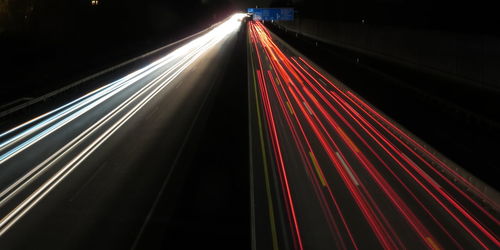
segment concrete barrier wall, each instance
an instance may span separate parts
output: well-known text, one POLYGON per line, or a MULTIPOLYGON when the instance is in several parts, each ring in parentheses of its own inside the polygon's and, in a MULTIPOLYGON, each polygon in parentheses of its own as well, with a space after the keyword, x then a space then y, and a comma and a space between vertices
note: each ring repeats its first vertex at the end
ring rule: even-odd
POLYGON ((411 66, 426 71, 452 77, 465 82, 489 88, 500 89, 500 38, 491 36, 476 34, 462 34, 444 31, 415 29, 401 27, 374 25, 367 23, 329 22, 304 18, 289 22, 278 22, 278 24, 289 30, 335 45, 355 50, 382 58, 411 66))

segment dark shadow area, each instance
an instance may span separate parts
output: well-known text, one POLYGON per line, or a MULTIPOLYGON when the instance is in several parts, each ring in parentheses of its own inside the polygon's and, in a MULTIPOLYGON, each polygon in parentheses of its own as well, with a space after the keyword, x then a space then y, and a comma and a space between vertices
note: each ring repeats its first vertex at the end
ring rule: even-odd
POLYGON ((200 114, 206 118, 204 127, 190 138, 175 171, 176 179, 167 185, 181 187, 165 193, 160 197, 158 204, 136 248, 159 249, 201 249, 205 248, 228 249, 250 249, 250 234, 248 140, 248 128, 246 58, 246 30, 243 24, 235 46, 232 50, 230 64, 220 66, 225 68, 219 84, 214 90, 215 96, 209 107, 204 109, 205 114, 200 114), (184 176, 181 180, 178 176, 184 176))
MULTIPOLYGON (((125 0, 34 1, 30 0, 18 1, 0 0, 0 4, 6 4, 9 18, 5 27, 2 18, 4 8, 0 8, 0 59, 2 77, 0 87, 0 106, 26 96, 25 101, 45 94, 95 73, 196 33, 221 21, 234 12, 235 4, 227 0, 203 1, 180 1, 176 2, 156 0, 139 1, 125 0)), ((232 43, 226 49, 235 53, 224 52, 217 56, 231 56, 229 65, 212 65, 213 69, 221 66, 219 80, 207 95, 206 101, 185 145, 179 145, 180 156, 173 165, 177 165, 167 191, 161 196, 138 245, 138 249, 162 249, 177 246, 181 248, 203 248, 211 244, 218 249, 250 247, 250 227, 248 165, 248 124, 245 32, 243 27, 236 43, 232 43)), ((32 118, 36 114, 43 113, 140 68, 183 44, 176 45, 101 76, 41 102, 0 119, 0 130, 4 130, 32 118)), ((158 189, 144 194, 144 197, 156 196, 158 189)), ((139 199, 131 202, 138 206, 144 205, 139 199)), ((157 141, 169 140, 168 136, 157 141)), ((131 183, 129 188, 136 189, 131 183)))
POLYGON ((92 74, 137 56, 195 33, 227 17, 235 7, 223 0, 213 2, 199 1, 178 1, 174 2, 157 0, 136 1, 130 0, 85 0, 69 1, 49 0, 45 1, 25 0, 16 1, 10 0, 2 0, 0 6, 0 72, 2 76, 0 87, 0 106, 10 103, 21 98, 35 98, 92 74), (221 9, 220 4, 226 4, 221 9))
MULTIPOLYGON (((140 69, 149 64, 163 57, 172 51, 178 48, 200 35, 205 34, 203 32, 176 42, 163 47, 154 53, 143 55, 139 58, 113 70, 104 72, 104 73, 90 79, 84 81, 77 85, 57 94, 28 106, 2 116, 0 120, 0 130, 5 131, 33 118, 38 115, 46 113, 59 107, 63 104, 68 103, 106 84, 110 83, 119 79, 130 73, 140 69)), ((0 108, 0 112, 9 111, 22 103, 15 103, 12 105, 4 106, 4 108, 0 108)), ((19 93, 14 91, 12 93, 6 92, 4 94, 14 96, 19 93)), ((41 93, 42 95, 47 93, 41 93)))
POLYGON ((498 189, 498 162, 496 157, 500 133, 498 108, 500 97, 498 93, 457 83, 450 79, 441 78, 415 71, 400 65, 393 64, 359 53, 323 43, 304 37, 270 24, 268 27, 292 46, 297 49, 396 121, 446 156, 476 176, 498 189))
POLYGON ((362 22, 382 26, 387 25, 404 27, 412 29, 442 30, 469 33, 498 35, 500 34, 496 24, 499 20, 492 3, 483 2, 479 4, 461 1, 445 0, 436 1, 430 0, 409 1, 404 0, 318 0, 296 1, 274 0, 274 7, 290 6, 296 8, 296 18, 310 18, 318 20, 322 20, 352 22, 362 22))

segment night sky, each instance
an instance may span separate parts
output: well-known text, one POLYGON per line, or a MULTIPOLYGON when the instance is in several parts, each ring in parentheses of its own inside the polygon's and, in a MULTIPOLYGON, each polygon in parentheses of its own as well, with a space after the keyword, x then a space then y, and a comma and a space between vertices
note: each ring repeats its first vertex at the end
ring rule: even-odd
POLYGON ((0 0, 0 64, 5 65, 0 73, 4 75, 4 86, 25 85, 30 86, 34 80, 22 74, 27 69, 36 75, 38 71, 43 73, 39 84, 47 85, 56 82, 66 82, 78 79, 74 73, 78 73, 82 76, 132 57, 195 33, 223 19, 232 13, 245 11, 249 7, 277 7, 284 6, 296 8, 296 18, 307 18, 338 22, 364 22, 372 25, 393 26, 422 29, 493 35, 499 35, 494 9, 482 4, 472 4, 448 0, 437 1, 429 0, 286 0, 184 0, 180 1, 158 0, 94 0, 94 6, 91 0, 0 0), (53 64, 52 68, 61 67, 68 76, 76 77, 69 79, 60 74, 52 77, 51 72, 39 66, 53 64), (81 68, 67 68, 68 58, 80 58, 81 68))
POLYGON ((364 19, 370 22, 386 25, 397 25, 471 32, 495 33, 497 29, 492 29, 496 16, 484 4, 475 4, 446 0, 440 1, 422 0, 418 1, 400 0, 339 0, 335 1, 315 0, 296 0, 292 1, 280 0, 189 0, 178 1, 158 0, 98 0, 96 6, 91 5, 92 0, 76 0, 72 1, 56 0, 16 0, 0 0, 0 36, 15 36, 21 34, 36 34, 38 39, 56 40, 70 36, 81 38, 86 36, 86 31, 93 35, 155 35, 159 33, 172 32, 184 27, 206 24, 222 18, 232 12, 244 10, 248 7, 263 6, 291 6, 296 7, 298 16, 335 20, 352 21, 364 19))

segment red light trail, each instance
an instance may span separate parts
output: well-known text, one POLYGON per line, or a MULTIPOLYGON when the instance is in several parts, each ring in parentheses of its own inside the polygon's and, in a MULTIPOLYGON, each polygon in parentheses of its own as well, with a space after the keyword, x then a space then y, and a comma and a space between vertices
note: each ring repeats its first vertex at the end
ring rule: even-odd
MULTIPOLYGON (((343 249, 377 247, 388 249, 413 248, 417 249, 472 248, 499 248, 500 244, 496 232, 498 228, 498 205, 448 165, 370 105, 344 86, 326 75, 283 42, 273 36, 261 22, 250 21, 248 25, 250 62, 254 79, 257 109, 262 110, 263 117, 261 129, 265 135, 267 148, 271 170, 277 174, 275 180, 281 192, 274 199, 282 202, 288 223, 283 235, 292 235, 290 240, 295 250, 330 246, 343 249)), ((275 247, 288 239, 273 238, 275 247)), ((280 224, 272 220, 271 225, 280 224)))

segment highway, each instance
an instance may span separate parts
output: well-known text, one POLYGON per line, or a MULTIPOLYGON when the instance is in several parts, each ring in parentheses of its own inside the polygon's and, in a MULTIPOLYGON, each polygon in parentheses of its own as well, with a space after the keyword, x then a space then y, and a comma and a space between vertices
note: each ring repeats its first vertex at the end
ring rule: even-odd
POLYGON ((253 249, 498 249, 500 245, 498 237, 498 203, 483 193, 425 145, 340 82, 326 73, 269 31, 260 22, 252 21, 248 23, 248 63, 251 161, 251 182, 253 249))
MULTIPOLYGON (((209 241, 213 244, 230 236, 238 223, 230 224, 231 213, 250 213, 252 249, 500 249, 498 234, 498 201, 485 193, 457 172, 455 166, 344 85, 266 29, 260 22, 246 21, 244 14, 236 14, 207 29, 162 57, 132 72, 114 72, 118 80, 102 83, 99 88, 8 130, 0 132, 0 249, 138 249, 151 248, 147 241, 153 238, 157 247, 177 247, 169 244, 174 241, 184 249, 194 245, 202 247, 209 241), (178 185, 184 179, 182 161, 188 144, 197 142, 197 129, 209 115, 214 96, 224 77, 236 64, 238 33, 247 28, 248 131, 237 126, 239 106, 229 101, 219 103, 219 115, 227 117, 225 121, 211 120, 212 137, 206 135, 204 143, 216 141, 219 134, 248 134, 249 146, 248 162, 230 160, 227 147, 244 148, 234 136, 208 145, 217 145, 222 148, 205 149, 203 155, 216 154, 217 161, 196 159, 204 170, 187 183, 199 182, 201 191, 219 193, 201 202, 194 197, 172 198, 179 194, 178 185), (238 179, 228 171, 215 170, 210 164, 226 164, 235 169, 245 169, 249 164, 250 210, 225 212, 217 203, 223 195, 242 196, 247 193, 227 192, 221 179, 238 179), (192 214, 190 204, 170 204, 179 200, 220 211, 217 216, 192 214), (192 229, 195 216, 205 216, 205 225, 192 229), (165 225, 174 214, 181 215, 173 225, 165 225), (152 236, 146 235, 151 226, 157 229, 152 236), (178 239, 169 241, 166 231, 178 239), (216 233, 206 233, 202 230, 221 230, 216 233)), ((226 239, 232 249, 245 249, 247 241, 235 246, 236 240, 226 239)), ((228 95, 242 94, 235 83, 228 95)))
POLYGON ((236 14, 213 26, 175 50, 134 72, 126 72, 122 77, 55 109, 0 134, 0 249, 119 249, 136 247, 159 194, 169 183, 169 179, 187 140, 219 82, 221 73, 230 62, 230 57, 236 41, 236 35, 241 27, 243 14, 236 14))

